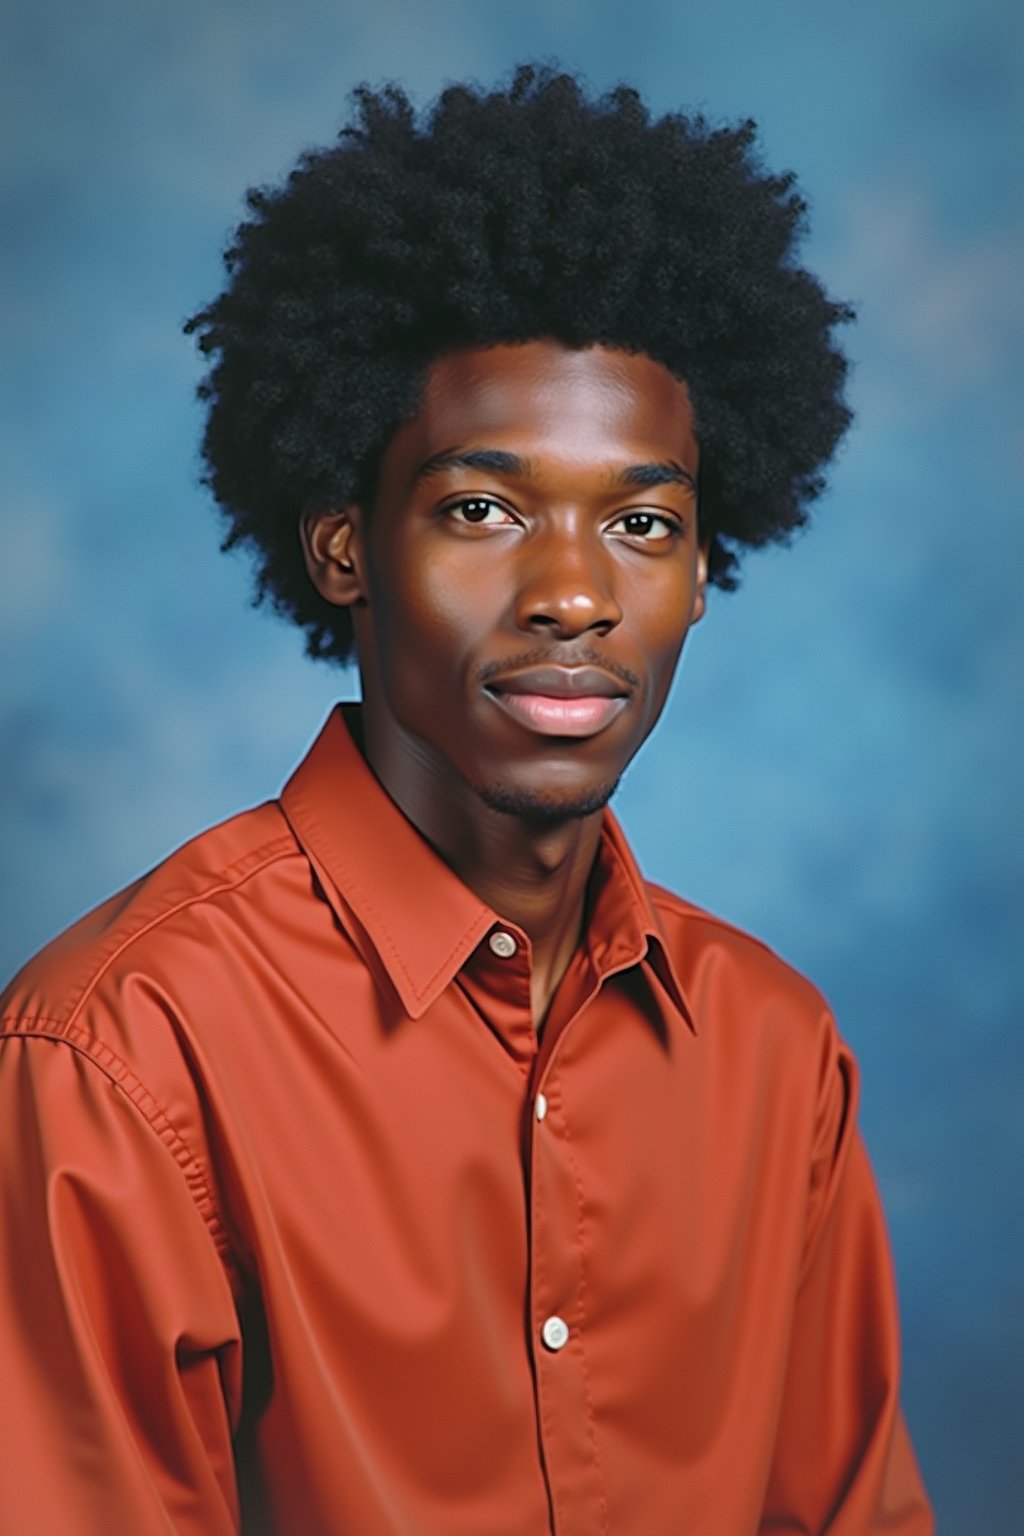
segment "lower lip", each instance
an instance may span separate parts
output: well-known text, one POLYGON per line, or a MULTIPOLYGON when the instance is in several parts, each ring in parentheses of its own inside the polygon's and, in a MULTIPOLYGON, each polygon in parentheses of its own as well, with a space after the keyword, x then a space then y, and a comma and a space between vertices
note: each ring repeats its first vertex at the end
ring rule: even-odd
POLYGON ((492 692, 491 697, 520 722, 538 734, 562 737, 590 737, 603 729, 625 708, 626 697, 586 696, 569 698, 513 693, 492 692))

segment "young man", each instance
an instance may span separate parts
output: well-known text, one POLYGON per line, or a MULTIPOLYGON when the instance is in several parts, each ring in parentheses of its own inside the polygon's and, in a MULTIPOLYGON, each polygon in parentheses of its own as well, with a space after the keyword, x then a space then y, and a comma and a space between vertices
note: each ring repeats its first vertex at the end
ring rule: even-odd
MULTIPOLYGON (((856 1069, 819 995, 759 943, 643 880, 606 802, 661 712, 689 626, 702 617, 707 583, 731 586, 736 552, 798 526, 848 418, 832 328, 848 316, 793 259, 803 209, 790 181, 759 169, 750 126, 719 131, 677 116, 652 122, 631 91, 590 102, 571 78, 522 70, 509 91, 449 90, 423 125, 400 92, 365 93, 339 147, 306 156, 281 191, 252 193, 223 294, 191 323, 211 361, 206 459, 229 534, 258 552, 261 590, 305 628, 313 655, 358 658, 364 702, 335 713, 280 798, 205 833, 86 919, 26 969, 6 998, 0 1090, 4 1158, 2 1528, 6 1536, 213 1536, 239 1530, 294 1536, 752 1536, 758 1532, 927 1536, 932 1522, 898 1409, 896 1313, 881 1210, 855 1125, 856 1069)), ((680 815, 699 813, 680 784, 680 815)))

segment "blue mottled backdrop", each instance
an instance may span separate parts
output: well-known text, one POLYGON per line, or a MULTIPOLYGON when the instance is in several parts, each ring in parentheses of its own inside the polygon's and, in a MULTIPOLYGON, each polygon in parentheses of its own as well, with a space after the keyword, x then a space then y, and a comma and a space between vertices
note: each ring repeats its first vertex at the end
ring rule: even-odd
POLYGON ((198 828, 274 791, 350 677, 304 662, 297 634, 249 608, 245 561, 218 555, 216 522, 197 480, 197 360, 179 325, 220 283, 219 253, 250 183, 278 178, 301 147, 333 136, 352 83, 399 77, 423 100, 448 78, 492 79, 522 57, 559 58, 604 87, 628 77, 660 111, 683 105, 760 121, 769 163, 798 170, 814 215, 806 256, 836 294, 860 305, 851 396, 859 417, 809 535, 750 561, 740 594, 713 598, 656 737, 629 773, 618 804, 649 873, 762 935, 825 989, 865 1070, 863 1122, 889 1212, 902 1299, 907 1413, 946 1536, 1006 1536, 1024 1528, 1024 965, 1024 841, 1021 746, 1024 735, 1024 434, 1021 420, 1024 344, 1024 6, 997 0, 759 0, 366 0, 8 0, 0 16, 3 457, 0 472, 0 825, 4 855, 0 969, 7 972, 69 920, 198 828))

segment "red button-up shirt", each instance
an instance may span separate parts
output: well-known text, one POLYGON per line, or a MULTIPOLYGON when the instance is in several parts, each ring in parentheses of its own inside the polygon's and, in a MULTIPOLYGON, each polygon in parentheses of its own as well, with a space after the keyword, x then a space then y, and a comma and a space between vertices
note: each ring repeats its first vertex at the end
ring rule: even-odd
POLYGON ((370 773, 337 712, 279 799, 206 832, 80 923, 25 970, 6 996, 0 1062, 2 1301, 0 1308, 0 1531, 5 1536, 217 1536, 240 1529, 293 1536, 750 1536, 762 1532, 925 1536, 933 1527, 897 1404, 897 1326, 886 1234, 855 1120, 855 1066, 818 994, 758 942, 642 880, 610 814, 588 891, 586 936, 556 995, 539 1044, 531 1022, 529 938, 470 892, 421 839, 370 773))

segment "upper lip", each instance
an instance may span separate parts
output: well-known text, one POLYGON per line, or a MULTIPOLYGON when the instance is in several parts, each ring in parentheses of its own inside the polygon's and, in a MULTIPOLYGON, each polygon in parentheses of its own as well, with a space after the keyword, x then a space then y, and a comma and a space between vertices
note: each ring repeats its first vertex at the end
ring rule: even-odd
POLYGON ((486 687, 496 692, 537 695, 561 698, 574 698, 594 696, 615 697, 628 695, 629 689, 623 682, 602 669, 589 666, 557 666, 553 665, 511 672, 490 680, 486 687))

